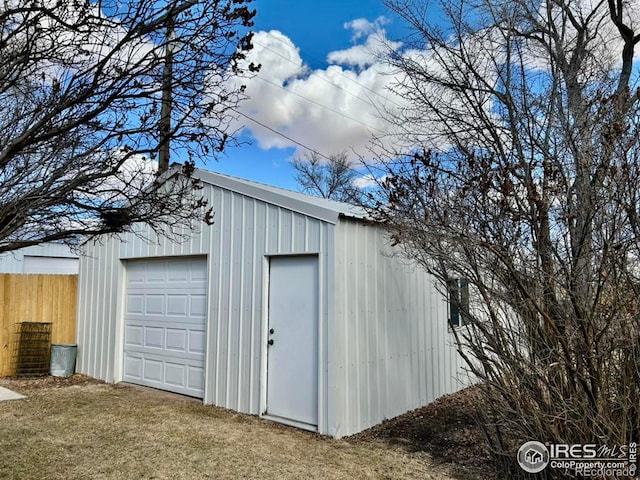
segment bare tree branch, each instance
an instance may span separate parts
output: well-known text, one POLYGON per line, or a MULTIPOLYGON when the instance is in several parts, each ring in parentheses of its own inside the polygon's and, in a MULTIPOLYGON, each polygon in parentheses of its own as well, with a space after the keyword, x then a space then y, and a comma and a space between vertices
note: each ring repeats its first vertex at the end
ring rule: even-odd
POLYGON ((444 292, 449 279, 466 278, 471 286, 468 327, 453 330, 471 370, 482 383, 488 415, 483 419, 492 453, 510 479, 524 475, 514 461, 518 446, 533 438, 543 442, 625 444, 640 437, 640 249, 638 221, 640 181, 639 107, 634 47, 638 35, 629 21, 628 2, 613 0, 589 3, 558 0, 539 2, 476 1, 442 2, 441 10, 425 15, 423 2, 388 0, 387 5, 411 24, 416 34, 406 41, 406 52, 394 52, 388 59, 399 71, 395 93, 409 101, 405 110, 387 110, 386 117, 397 127, 402 145, 413 145, 413 151, 391 151, 370 168, 377 178, 383 178, 369 212, 387 227, 392 238, 416 261, 438 278, 444 292))
MULTIPOLYGON (((198 194, 199 184, 190 178, 194 161, 213 158, 234 140, 227 128, 245 88, 231 78, 244 75, 241 65, 251 45, 250 30, 255 12, 248 8, 250 1, 185 0, 120 2, 116 0, 64 2, 13 0, 0 2, 0 252, 55 239, 72 243, 88 236, 126 231, 136 222, 148 222, 157 233, 169 234, 192 222, 210 218, 210 212, 198 194), (154 162, 162 142, 158 136, 163 85, 172 91, 171 117, 167 137, 173 150, 180 151, 185 164, 180 176, 154 174, 154 162), (167 52, 172 52, 172 76, 165 75, 167 52), (171 18, 175 35, 166 35, 167 19, 171 18)), ((260 66, 248 65, 248 70, 256 71, 260 66)))
POLYGON ((354 180, 358 177, 357 173, 352 167, 345 152, 340 153, 330 156, 328 160, 321 158, 316 152, 309 152, 303 157, 295 157, 291 163, 296 172, 296 180, 303 192, 324 198, 355 204, 359 203, 362 193, 354 184, 354 180))

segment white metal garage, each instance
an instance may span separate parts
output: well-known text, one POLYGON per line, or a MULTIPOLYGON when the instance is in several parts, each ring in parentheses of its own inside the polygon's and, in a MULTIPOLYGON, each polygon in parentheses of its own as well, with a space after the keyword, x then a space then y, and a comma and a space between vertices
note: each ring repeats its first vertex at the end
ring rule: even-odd
POLYGON ((197 169, 193 175, 203 181, 202 194, 215 209, 215 225, 203 226, 180 243, 157 238, 145 225, 121 238, 104 238, 86 245, 80 263, 77 340, 79 345, 77 371, 110 382, 128 381, 204 398, 202 402, 261 416, 336 437, 351 435, 458 389, 463 376, 448 324, 446 299, 436 290, 432 276, 399 257, 381 228, 365 220, 363 212, 351 206, 197 169))
POLYGON ((123 379, 128 382, 159 388, 170 391, 202 398, 204 394, 205 337, 206 329, 206 258, 199 257, 194 259, 173 259, 135 260, 126 263, 126 294, 124 344, 124 366, 123 379))

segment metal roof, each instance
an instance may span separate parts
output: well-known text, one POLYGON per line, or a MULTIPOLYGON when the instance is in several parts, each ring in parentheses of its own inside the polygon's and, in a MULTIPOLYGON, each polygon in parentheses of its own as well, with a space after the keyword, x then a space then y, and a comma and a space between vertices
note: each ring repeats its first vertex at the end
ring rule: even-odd
POLYGON ((331 223, 336 224, 340 216, 362 219, 367 218, 366 211, 362 208, 350 204, 313 196, 281 188, 218 173, 198 168, 194 171, 193 176, 206 183, 279 206, 299 213, 331 223))

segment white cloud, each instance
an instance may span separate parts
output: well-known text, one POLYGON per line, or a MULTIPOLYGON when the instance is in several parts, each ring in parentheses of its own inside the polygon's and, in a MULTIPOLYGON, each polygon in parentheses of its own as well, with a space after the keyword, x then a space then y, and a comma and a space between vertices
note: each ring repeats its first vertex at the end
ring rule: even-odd
POLYGON ((366 42, 354 45, 347 49, 330 52, 327 57, 328 63, 355 66, 362 68, 366 66, 375 64, 383 55, 391 50, 397 50, 402 46, 402 42, 393 42, 388 39, 384 27, 389 21, 386 17, 380 16, 372 22, 364 18, 359 18, 343 24, 344 28, 352 30, 352 42, 356 43, 359 39, 364 38, 366 42))
POLYGON ((92 185, 91 195, 104 201, 120 202, 125 201, 129 197, 135 196, 137 192, 143 189, 154 180, 158 165, 156 161, 150 159, 144 155, 138 154, 128 155, 124 150, 116 149, 111 152, 112 157, 110 160, 115 163, 122 162, 116 173, 107 177, 101 178, 92 185))
POLYGON ((370 173, 357 178, 352 181, 352 185, 357 188, 361 189, 365 189, 375 187, 389 177, 388 175, 384 175, 380 177, 376 177, 370 173))
MULTIPOLYGON (((447 132, 442 120, 434 111, 450 111, 465 119, 464 127, 470 144, 485 142, 482 124, 462 93, 432 86, 414 85, 380 58, 383 49, 401 51, 402 43, 389 41, 383 28, 388 19, 381 17, 373 21, 360 18, 343 25, 352 31, 355 44, 349 48, 330 52, 327 57, 327 68, 313 70, 303 63, 299 50, 289 38, 279 31, 259 32, 254 37, 255 48, 248 54, 247 62, 262 63, 262 70, 252 79, 233 80, 246 84, 248 99, 240 104, 238 117, 235 127, 245 129, 263 149, 294 147, 302 151, 300 144, 326 155, 346 151, 353 160, 357 155, 370 156, 371 149, 380 151, 391 147, 405 151, 419 145, 429 148, 447 149, 447 132), (428 112, 423 109, 412 111, 411 96, 427 98, 435 110, 428 112), (394 123, 393 112, 401 112, 394 123), (265 128, 245 117, 270 127, 265 128), (398 138, 405 139, 401 145, 397 143, 398 138), (401 89, 404 81, 407 89, 401 89)), ((467 46, 467 53, 473 58, 474 70, 481 73, 475 79, 465 71, 455 53, 437 52, 427 49, 414 50, 404 49, 402 55, 433 75, 442 77, 444 85, 450 75, 459 76, 458 80, 491 84, 497 80, 496 64, 504 61, 503 40, 497 31, 489 28, 476 32, 467 46), (448 69, 447 64, 460 68, 448 69)), ((489 118, 499 119, 493 109, 495 99, 479 88, 478 93, 489 118)), ((545 68, 532 47, 526 56, 530 69, 545 68)), ((580 0, 580 15, 586 15, 593 0, 580 0)), ((603 49, 607 48, 609 32, 604 28, 598 45, 603 49)), ((600 2, 598 8, 606 10, 606 5, 600 2)), ((573 41, 569 31, 566 42, 573 41)), ((368 179, 364 178, 359 181, 364 185, 368 179)))
POLYGON ((127 41, 123 41, 129 33, 124 25, 116 19, 119 12, 104 13, 100 4, 91 4, 81 8, 77 2, 62 2, 54 0, 42 0, 41 8, 48 10, 46 15, 37 15, 25 8, 26 1, 10 0, 5 6, 7 18, 3 22, 3 27, 10 26, 0 33, 0 41, 7 43, 2 51, 20 51, 28 49, 32 57, 29 61, 31 68, 21 75, 51 82, 58 79, 64 86, 69 78, 81 71, 90 76, 96 64, 104 60, 105 65, 101 67, 101 76, 106 77, 111 74, 117 79, 122 75, 119 71, 130 71, 147 63, 154 59, 154 50, 159 48, 145 37, 135 35, 127 41))
MULTIPOLYGON (((247 62, 261 63, 262 67, 259 73, 251 79, 233 79, 232 81, 245 84, 248 99, 240 104, 239 109, 241 113, 306 146, 327 155, 346 151, 355 158, 354 150, 360 154, 366 154, 371 137, 388 133, 389 127, 379 114, 378 107, 383 104, 401 104, 402 99, 390 95, 388 88, 393 79, 390 68, 376 60, 367 49, 372 45, 381 46, 386 39, 383 32, 377 31, 371 33, 362 44, 351 50, 333 56, 336 60, 340 57, 340 65, 332 64, 323 69, 311 70, 301 59, 299 50, 288 37, 277 31, 260 31, 254 35, 254 48, 248 55, 247 62)), ((295 147, 304 150, 294 142, 239 115, 235 127, 246 128, 262 149, 295 147)), ((365 26, 361 25, 358 31, 366 31, 365 26)))
POLYGON ((352 30, 353 34, 352 37, 352 41, 355 41, 362 37, 368 36, 376 32, 383 31, 382 27, 390 22, 385 16, 380 16, 372 22, 365 18, 358 18, 343 24, 343 28, 352 30))
POLYGON ((263 65, 262 72, 267 73, 270 80, 280 83, 283 83, 306 72, 306 68, 300 56, 299 50, 288 37, 276 30, 272 30, 268 32, 261 31, 254 35, 253 40, 254 46, 249 55, 251 57, 249 60, 263 65), (268 68, 268 72, 264 71, 268 68))
MULTIPOLYGON (((372 23, 359 19, 345 24, 363 40, 349 49, 330 52, 327 57, 330 64, 324 69, 311 70, 301 59, 299 50, 288 37, 277 31, 259 32, 254 35, 254 47, 245 61, 263 64, 260 72, 252 79, 232 80, 245 83, 248 99, 240 104, 236 127, 246 129, 262 149, 295 147, 300 154, 306 147, 327 155, 345 151, 351 160, 361 157, 370 158, 377 153, 409 150, 420 144, 430 148, 447 147, 443 142, 443 126, 440 118, 420 112, 413 121, 404 121, 405 115, 411 115, 410 93, 400 87, 405 81, 410 89, 412 84, 384 60, 382 53, 401 49, 402 43, 389 41, 382 27, 385 21, 378 19, 372 23), (404 112, 394 118, 394 113, 404 112)), ((433 52, 422 50, 404 50, 403 55, 430 70, 442 68, 432 59, 433 52)), ((424 92, 450 107, 455 98, 445 92, 430 89, 424 92)), ((491 63, 484 55, 478 55, 477 60, 490 71, 491 63)), ((493 38, 478 38, 476 45, 479 50, 493 38)), ((366 187, 367 178, 358 182, 366 187)), ((467 107, 460 105, 461 111, 467 107)))
POLYGON ((380 57, 391 50, 397 50, 402 46, 402 42, 392 42, 388 40, 383 32, 374 32, 368 36, 364 44, 353 46, 347 49, 331 52, 327 57, 328 63, 356 66, 362 69, 367 66, 372 65, 380 61, 380 57))

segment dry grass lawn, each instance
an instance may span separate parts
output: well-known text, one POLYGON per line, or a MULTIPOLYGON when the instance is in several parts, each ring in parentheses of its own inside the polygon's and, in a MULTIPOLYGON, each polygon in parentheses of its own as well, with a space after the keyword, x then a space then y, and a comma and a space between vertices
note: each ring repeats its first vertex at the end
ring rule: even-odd
POLYGON ((330 439, 249 416, 202 404, 195 400, 154 390, 124 385, 109 385, 76 377, 73 381, 49 380, 0 380, 0 385, 26 395, 26 399, 0 402, 0 478, 13 479, 237 479, 447 479, 452 478, 446 465, 438 465, 424 452, 411 452, 378 440, 352 442, 330 439))

